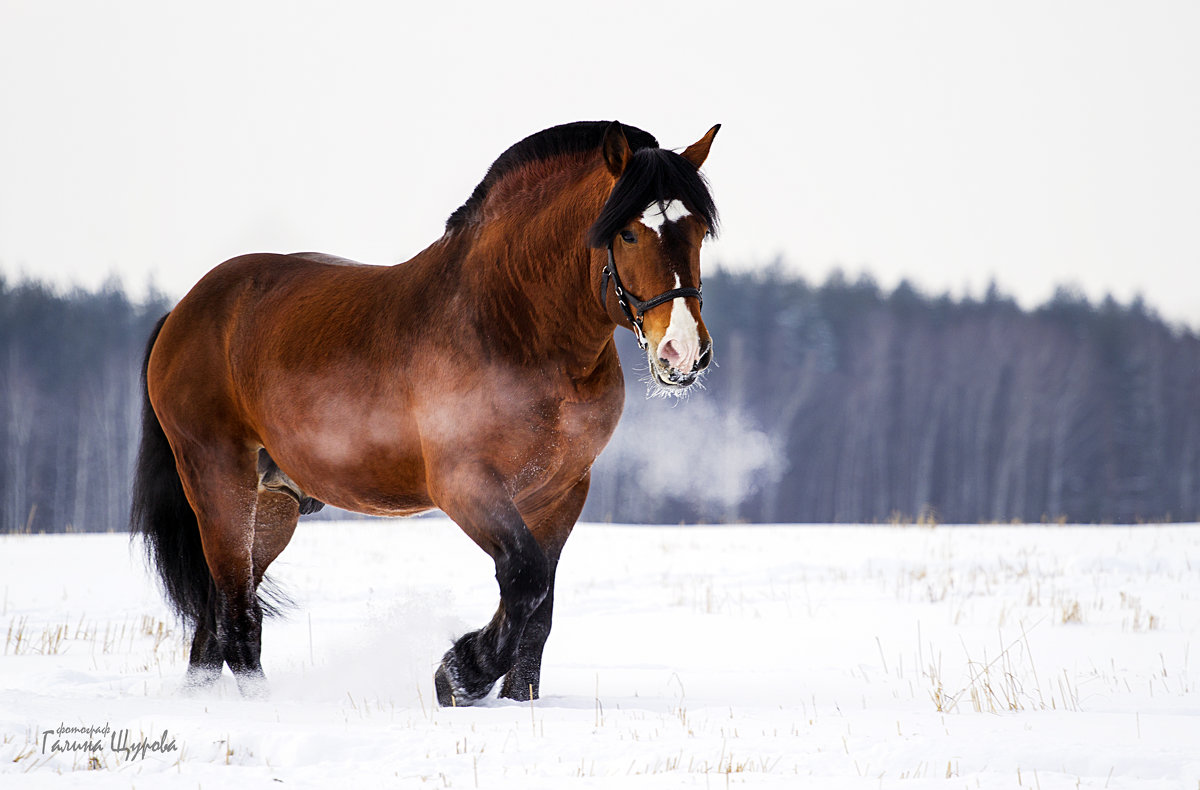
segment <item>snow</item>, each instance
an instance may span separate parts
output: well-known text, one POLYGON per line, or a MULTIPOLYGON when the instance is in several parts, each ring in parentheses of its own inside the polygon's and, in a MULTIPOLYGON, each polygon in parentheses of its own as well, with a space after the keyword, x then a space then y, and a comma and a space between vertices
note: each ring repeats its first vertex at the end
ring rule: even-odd
POLYGON ((495 788, 633 787, 1194 788, 1200 786, 1200 671, 1190 663, 1191 644, 1200 636, 1200 529, 1194 526, 1079 527, 1033 526, 945 527, 835 526, 644 527, 580 525, 565 550, 558 578, 555 628, 545 654, 541 699, 532 705, 495 700, 469 710, 433 708, 432 670, 453 636, 487 622, 498 600, 490 562, 452 523, 430 517, 408 521, 306 522, 272 570, 298 607, 264 626, 264 666, 273 690, 269 701, 241 700, 227 671, 215 690, 188 697, 179 691, 186 663, 182 639, 135 547, 123 535, 0 535, 0 628, 7 631, 0 680, 0 787, 306 787, 355 786, 495 788), (59 726, 109 728, 94 755, 52 751, 59 726), (111 739, 128 731, 127 745, 150 745, 144 756, 115 751, 111 739))

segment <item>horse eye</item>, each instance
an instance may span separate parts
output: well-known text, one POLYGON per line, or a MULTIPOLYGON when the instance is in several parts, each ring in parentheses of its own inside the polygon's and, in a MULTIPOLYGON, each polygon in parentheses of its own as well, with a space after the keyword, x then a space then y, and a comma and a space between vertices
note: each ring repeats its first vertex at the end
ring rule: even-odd
POLYGON ((620 233, 620 235, 623 241, 629 244, 633 244, 637 243, 637 236, 633 231, 625 230, 620 233))

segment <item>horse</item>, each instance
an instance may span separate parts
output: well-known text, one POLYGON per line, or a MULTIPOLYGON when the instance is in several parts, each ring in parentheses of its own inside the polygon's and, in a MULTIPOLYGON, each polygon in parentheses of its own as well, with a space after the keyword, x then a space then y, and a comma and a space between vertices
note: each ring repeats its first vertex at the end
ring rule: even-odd
POLYGON ((500 697, 524 701, 539 697, 542 650, 550 632, 557 561, 586 500, 591 467, 618 424, 625 386, 615 343, 616 328, 628 327, 645 353, 655 385, 677 394, 695 383, 713 360, 712 342, 701 316, 700 248, 717 230, 717 210, 701 170, 720 125, 680 152, 665 149, 645 130, 615 122, 574 122, 543 130, 513 145, 496 159, 464 204, 448 218, 443 235, 412 259, 394 266, 366 265, 320 253, 250 254, 230 259, 209 271, 155 327, 145 349, 142 424, 133 491, 131 535, 141 536, 170 606, 193 632, 184 689, 211 687, 228 665, 244 698, 265 697, 269 691, 261 665, 261 625, 273 604, 259 592, 267 569, 290 541, 300 515, 327 505, 370 515, 404 516, 439 508, 494 560, 501 601, 490 623, 455 640, 433 673, 437 700, 442 706, 467 705, 485 698, 502 677, 500 697))

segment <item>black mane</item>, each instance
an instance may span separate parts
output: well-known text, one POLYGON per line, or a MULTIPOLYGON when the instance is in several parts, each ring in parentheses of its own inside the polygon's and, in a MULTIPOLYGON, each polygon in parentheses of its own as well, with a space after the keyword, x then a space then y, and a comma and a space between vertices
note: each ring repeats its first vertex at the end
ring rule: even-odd
MULTIPOLYGON (((715 205, 704 179, 690 163, 677 153, 660 148, 656 139, 650 133, 622 123, 622 130, 634 153, 595 222, 587 232, 588 244, 594 247, 605 247, 625 225, 640 215, 654 201, 681 200, 690 212, 706 223, 710 234, 716 234, 718 218, 715 205)), ((599 149, 609 121, 571 123, 553 127, 534 134, 513 145, 497 158, 465 203, 448 218, 445 230, 452 232, 468 225, 475 219, 490 190, 500 179, 524 165, 559 155, 584 152, 599 149)))
MULTIPOLYGON (((509 147, 493 163, 465 203, 451 214, 446 223, 446 231, 453 231, 469 224, 474 219, 492 187, 505 176, 527 164, 560 155, 583 152, 598 149, 610 121, 570 123, 549 128, 529 136, 509 147)), ((652 135, 638 128, 621 124, 627 140, 633 149, 658 148, 658 142, 652 135)))

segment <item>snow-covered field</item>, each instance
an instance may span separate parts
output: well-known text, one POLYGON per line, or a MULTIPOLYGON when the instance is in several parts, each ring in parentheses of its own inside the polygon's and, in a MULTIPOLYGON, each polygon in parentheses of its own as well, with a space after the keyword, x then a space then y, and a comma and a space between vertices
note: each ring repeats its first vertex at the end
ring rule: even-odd
POLYGON ((0 536, 0 630, 7 631, 0 661, 0 787, 453 787, 462 788, 677 787, 1200 788, 1200 527, 629 527, 580 525, 567 546, 559 572, 555 628, 545 655, 541 700, 531 705, 496 701, 469 710, 433 707, 432 669, 453 635, 487 622, 498 600, 490 562, 453 524, 437 518, 398 522, 305 523, 273 570, 298 607, 264 627, 264 666, 274 690, 269 702, 239 699, 228 671, 216 691, 191 698, 177 691, 186 665, 182 634, 168 616, 139 552, 122 535, 0 536), (55 743, 88 738, 58 729, 98 728, 95 752, 55 752, 55 743))

